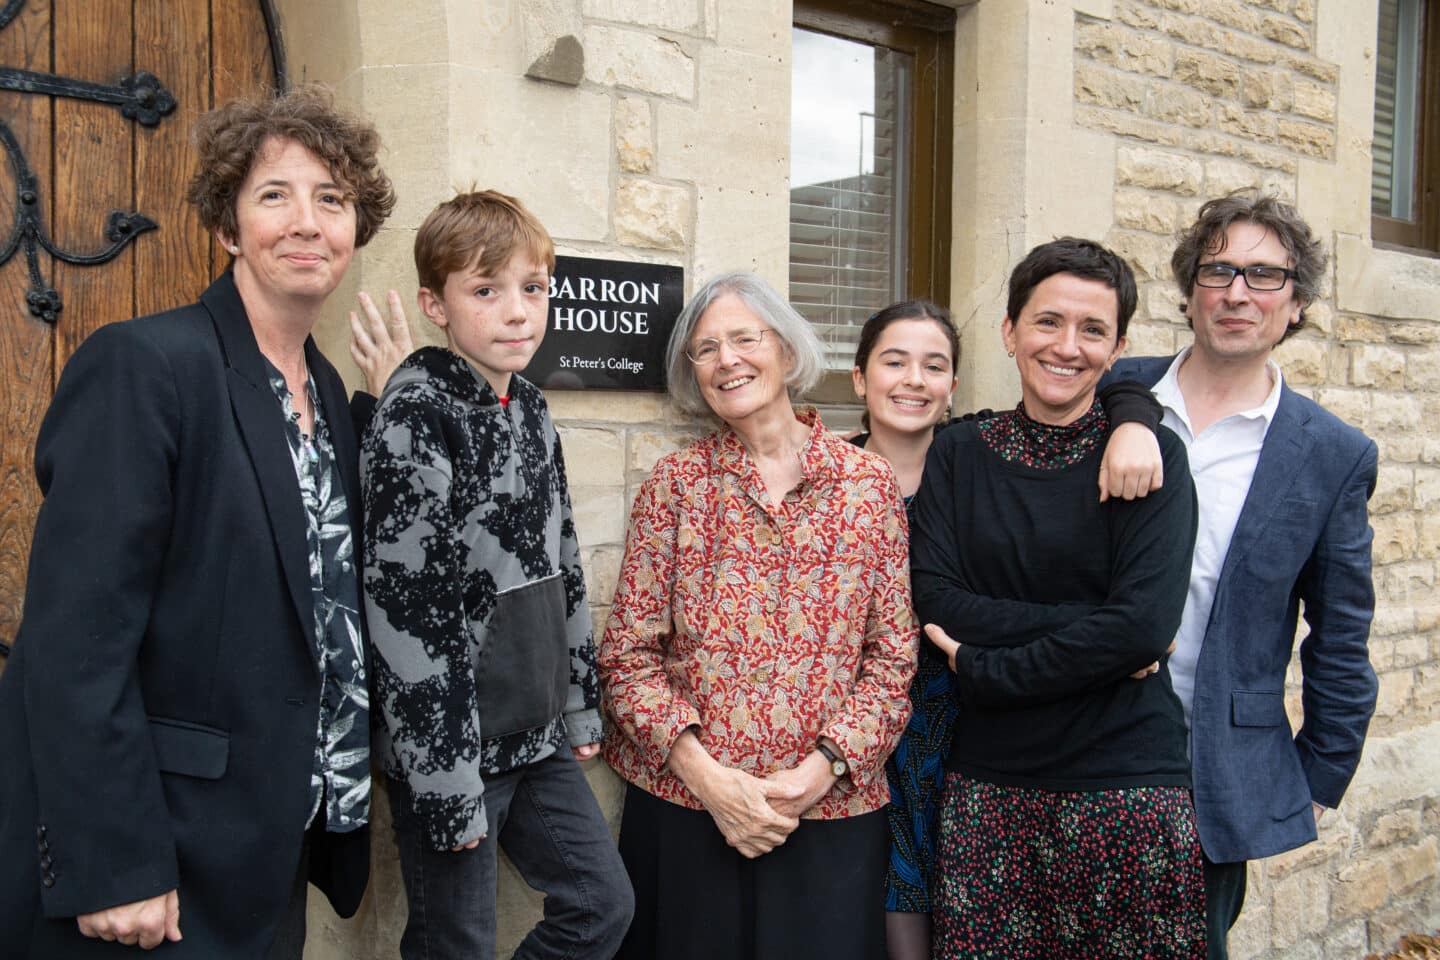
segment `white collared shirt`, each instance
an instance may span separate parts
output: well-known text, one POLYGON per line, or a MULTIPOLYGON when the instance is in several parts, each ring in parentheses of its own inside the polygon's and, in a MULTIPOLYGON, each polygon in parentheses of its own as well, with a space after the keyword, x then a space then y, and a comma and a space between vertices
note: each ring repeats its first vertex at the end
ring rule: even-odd
POLYGON ((1163 377, 1155 385, 1152 392, 1164 409, 1162 423, 1180 437, 1186 446, 1198 504, 1198 525, 1188 594, 1169 667, 1173 688, 1182 703, 1188 727, 1191 717, 1196 668, 1215 596, 1216 587, 1237 522, 1248 493, 1265 437, 1278 407, 1283 379, 1280 369, 1272 360, 1266 366, 1273 386, 1264 401, 1256 407, 1226 416, 1207 427, 1198 437, 1194 436, 1185 400, 1178 382, 1178 372, 1191 353, 1188 347, 1177 356, 1163 377))

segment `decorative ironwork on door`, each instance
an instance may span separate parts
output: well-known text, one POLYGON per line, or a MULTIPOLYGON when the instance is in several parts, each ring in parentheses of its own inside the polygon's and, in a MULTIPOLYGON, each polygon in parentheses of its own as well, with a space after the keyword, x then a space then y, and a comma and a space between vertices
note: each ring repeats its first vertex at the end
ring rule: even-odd
MULTIPOLYGON (((38 249, 42 248, 55 258, 74 265, 91 266, 108 262, 140 234, 159 228, 157 223, 139 212, 111 211, 103 231, 109 245, 99 252, 84 254, 63 250, 49 237, 42 222, 39 185, 9 124, 0 116, 0 141, 15 174, 16 192, 15 221, 7 239, 0 246, 0 267, 4 266, 20 248, 24 248, 30 284, 25 297, 30 314, 47 323, 55 324, 63 307, 62 296, 41 276, 38 249)), ((152 128, 175 109, 176 99, 155 76, 143 70, 112 85, 108 85, 0 65, 0 90, 57 96, 118 106, 123 117, 152 128)), ((9 26, 28 0, 9 0, 0 11, 0 31, 9 26)))

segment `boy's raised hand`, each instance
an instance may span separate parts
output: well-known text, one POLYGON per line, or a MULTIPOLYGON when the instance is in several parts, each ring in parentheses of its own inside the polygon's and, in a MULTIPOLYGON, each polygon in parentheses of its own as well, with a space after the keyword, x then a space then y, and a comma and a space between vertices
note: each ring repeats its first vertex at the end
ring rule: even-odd
POLYGON ((383 318, 373 299, 363 291, 358 294, 360 312, 350 311, 349 318, 351 329, 350 350, 351 356, 364 374, 367 392, 378 397, 390 376, 399 365, 414 349, 413 341, 399 293, 392 289, 387 295, 389 318, 383 318))

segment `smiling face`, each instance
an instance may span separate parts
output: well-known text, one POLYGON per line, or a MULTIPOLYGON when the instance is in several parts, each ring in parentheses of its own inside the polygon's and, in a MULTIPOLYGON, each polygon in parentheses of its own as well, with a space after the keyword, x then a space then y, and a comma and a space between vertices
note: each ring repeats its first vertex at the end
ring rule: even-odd
POLYGON ((419 290, 419 306, 430 320, 446 330, 449 348, 472 363, 500 397, 508 395, 511 376, 527 366, 544 337, 547 325, 549 273, 544 263, 534 261, 528 253, 517 252, 501 268, 487 273, 479 264, 480 255, 471 266, 448 274, 440 297, 426 287, 419 290))
POLYGON ((1058 425, 1069 424, 1084 414, 1093 402, 1096 384, 1123 350, 1126 338, 1117 336, 1118 301, 1115 290, 1101 281, 1084 279, 1069 273, 1056 273, 1035 286, 1017 318, 1006 317, 1001 330, 1007 350, 1013 352, 1020 375, 1026 415, 1039 422, 1058 425))
POLYGON ((243 297, 259 297, 279 304, 301 302, 313 310, 338 286, 353 256, 356 232, 356 213, 345 188, 318 157, 296 141, 271 138, 263 146, 235 198, 238 237, 219 234, 220 241, 234 256, 233 271, 243 297))
POLYGON ((714 361, 693 368, 703 400, 713 413, 732 426, 752 416, 774 411, 778 405, 790 406, 786 380, 790 365, 783 340, 739 297, 728 293, 716 298, 697 321, 689 341, 692 353, 701 341, 713 339, 720 343, 714 361), (749 354, 737 353, 729 339, 739 331, 765 331, 760 344, 749 354))
POLYGON ((893 321, 879 334, 862 371, 859 367, 852 368, 852 381, 856 394, 866 402, 871 432, 887 430, 902 433, 916 433, 930 430, 943 416, 956 383, 949 339, 934 319, 918 317, 893 321))
MULTIPOLYGON (((1250 289, 1243 276, 1236 276, 1228 288, 1214 288, 1193 284, 1187 306, 1187 316, 1195 334, 1193 350, 1211 361, 1264 361, 1283 337, 1288 326, 1299 322, 1302 305, 1296 297, 1293 279, 1288 280, 1280 290, 1256 291, 1250 289)), ((1211 249, 1200 260, 1200 264, 1222 263, 1241 268, 1252 265, 1293 266, 1289 253, 1276 235, 1261 225, 1247 221, 1236 221, 1226 228, 1224 250, 1211 249)))

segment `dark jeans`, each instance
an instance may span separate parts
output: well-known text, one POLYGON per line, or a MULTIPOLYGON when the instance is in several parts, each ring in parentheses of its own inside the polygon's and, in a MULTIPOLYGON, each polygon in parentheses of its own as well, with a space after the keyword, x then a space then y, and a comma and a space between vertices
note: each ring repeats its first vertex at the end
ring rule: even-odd
POLYGON ((1206 904, 1207 960, 1228 960, 1227 940, 1229 931, 1241 914, 1247 890, 1247 862, 1215 863, 1205 857, 1203 861, 1206 904))
POLYGON ((632 889, 607 826, 580 767, 566 745, 556 755, 507 773, 486 777, 484 797, 490 833, 475 849, 456 852, 431 850, 402 788, 391 782, 389 788, 409 911, 400 951, 404 960, 491 960, 495 953, 497 853, 502 848, 530 886, 545 894, 543 919, 516 948, 513 960, 607 960, 615 953, 630 923, 633 907, 632 889))

